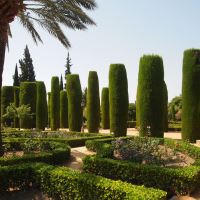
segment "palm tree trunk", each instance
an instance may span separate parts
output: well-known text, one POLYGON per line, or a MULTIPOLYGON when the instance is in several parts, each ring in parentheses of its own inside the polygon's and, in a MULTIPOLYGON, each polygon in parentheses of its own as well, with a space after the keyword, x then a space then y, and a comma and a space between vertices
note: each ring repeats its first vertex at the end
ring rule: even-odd
MULTIPOLYGON (((2 23, 1 21, 0 26, 0 98, 1 96, 1 92, 2 82, 2 78, 4 63, 5 57, 5 53, 7 38, 7 32, 8 24, 6 23, 2 23)), ((1 125, 1 114, 0 117, 0 156, 2 156, 4 154, 2 142, 1 125)), ((1 112, 1 97, 0 99, 0 114, 1 112)))

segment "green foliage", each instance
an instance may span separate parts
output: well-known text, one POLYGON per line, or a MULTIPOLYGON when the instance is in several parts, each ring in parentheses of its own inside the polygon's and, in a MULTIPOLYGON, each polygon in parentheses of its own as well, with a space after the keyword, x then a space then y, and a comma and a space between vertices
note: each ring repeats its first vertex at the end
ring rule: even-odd
POLYGON ((18 68, 16 63, 15 72, 13 76, 13 86, 18 86, 16 87, 20 86, 20 83, 18 73, 18 68))
POLYGON ((182 96, 180 95, 181 96, 177 96, 172 99, 168 106, 168 114, 169 112, 168 116, 169 120, 173 121, 180 120, 181 120, 182 106, 182 96))
POLYGON ((69 74, 71 75, 67 75, 67 83, 66 88, 68 100, 68 115, 69 127, 70 131, 76 131, 80 132, 81 131, 82 121, 82 114, 83 116, 81 104, 82 98, 82 93, 81 86, 80 82, 79 75, 75 74, 69 74))
MULTIPOLYGON (((19 99, 20 87, 14 86, 14 105, 16 108, 19 107, 19 99)), ((20 126, 19 122, 19 118, 16 118, 15 116, 14 121, 14 128, 19 128, 20 126)))
POLYGON ((0 176, 1 180, 0 187, 0 192, 4 192, 11 188, 27 189, 31 185, 35 186, 39 186, 41 190, 45 193, 47 193, 50 198, 55 199, 66 199, 95 200, 93 199, 100 200, 108 199, 113 200, 124 200, 126 199, 135 200, 139 199, 144 200, 162 200, 166 198, 166 192, 159 190, 150 188, 146 188, 142 186, 137 186, 126 183, 119 181, 113 181, 102 177, 80 172, 63 167, 56 167, 41 163, 36 164, 25 164, 10 166, 0 167, 0 176))
POLYGON ((97 72, 94 71, 90 71, 89 73, 88 82, 87 99, 87 124, 88 132, 99 132, 100 120, 100 105, 99 88, 99 84, 97 72))
POLYGON ((84 165, 83 167, 85 172, 93 173, 97 175, 103 176, 112 179, 125 181, 134 184, 144 185, 147 187, 152 187, 161 189, 166 191, 170 194, 189 194, 197 188, 199 184, 199 178, 200 168, 194 166, 182 168, 172 169, 174 168, 167 168, 150 165, 143 165, 130 162, 121 161, 117 160, 95 157, 87 156, 84 160, 84 165))
POLYGON ((25 105, 29 105, 31 109, 32 118, 21 118, 20 121, 20 128, 26 128, 28 129, 37 127, 36 126, 36 121, 35 117, 36 109, 36 95, 37 93, 36 82, 21 82, 20 85, 20 106, 25 105))
POLYGON ((44 82, 41 81, 36 83, 37 87, 37 92, 36 109, 36 129, 40 130, 44 130, 47 124, 48 113, 47 108, 48 110, 47 105, 46 88, 44 82))
POLYGON ((151 200, 163 199, 166 197, 166 193, 162 191, 150 188, 146 188, 142 186, 137 186, 126 183, 119 181, 113 181, 99 176, 95 176, 91 174, 81 173, 77 171, 59 167, 52 170, 48 170, 42 171, 42 174, 41 174, 43 182, 41 182, 41 187, 48 195, 54 199, 65 199, 66 197, 69 199, 92 200, 96 199, 97 200, 102 200, 106 199, 113 200, 124 200, 126 199, 135 200, 139 199, 144 200, 148 200, 153 199, 151 200))
POLYGON ((69 74, 71 74, 71 66, 72 68, 71 59, 69 53, 69 51, 67 56, 65 68, 66 68, 65 73, 65 77, 69 74))
POLYGON ((31 119, 32 117, 31 111, 31 107, 28 106, 30 105, 22 105, 18 107, 16 107, 14 103, 12 103, 6 108, 6 112, 3 116, 3 118, 8 119, 12 119, 12 120, 16 119, 16 121, 19 121, 19 119, 23 120, 24 119, 31 119))
POLYGON ((61 75, 59 84, 60 90, 61 92, 63 89, 63 82, 62 73, 61 75))
MULTIPOLYGON (((11 104, 9 103, 13 103, 14 101, 14 87, 12 86, 3 86, 1 90, 2 91, 1 94, 1 118, 4 114, 5 115, 7 107, 11 104)), ((2 118, 2 123, 6 125, 7 126, 11 126, 11 123, 13 123, 13 119, 7 118, 2 118)))
POLYGON ((168 130, 168 92, 166 83, 164 81, 164 131, 167 132, 168 130))
POLYGON ((51 120, 50 122, 51 130, 55 130, 59 129, 60 123, 60 95, 59 82, 59 78, 57 77, 52 77, 51 82, 51 87, 50 104, 50 112, 51 120))
POLYGON ((187 50, 184 52, 183 65, 183 70, 182 91, 182 139, 185 140, 189 140, 190 142, 194 142, 198 139, 200 139, 200 106, 199 108, 200 102, 200 92, 199 88, 200 76, 200 50, 198 49, 189 49, 191 50, 187 50))
POLYGON ((102 89, 101 100, 101 125, 103 129, 109 129, 110 127, 110 122, 109 107, 109 90, 108 88, 104 88, 102 89))
POLYGON ((129 103, 128 114, 128 121, 136 121, 136 104, 132 103, 129 103))
POLYGON ((155 137, 163 137, 164 133, 164 79, 164 75, 163 62, 161 57, 156 55, 144 55, 140 60, 138 80, 137 97, 136 103, 137 109, 137 125, 139 125, 140 131, 140 136, 144 136, 147 135, 147 130, 149 126, 150 129, 150 136, 155 137))
POLYGON ((25 151, 24 155, 20 156, 14 156, 5 158, 3 157, 0 158, 0 166, 19 164, 19 163, 38 162, 44 162, 50 164, 60 164, 64 162, 69 159, 70 155, 70 148, 67 144, 59 143, 61 142, 46 141, 34 140, 30 139, 26 140, 17 140, 13 141, 7 139, 6 144, 4 141, 4 147, 5 145, 7 151, 25 151))
POLYGON ((36 81, 35 79, 35 75, 33 63, 32 58, 31 58, 29 50, 27 44, 24 50, 24 58, 20 60, 19 61, 21 71, 20 78, 20 82, 32 82, 36 81))
POLYGON ((51 110, 51 103, 50 105, 51 101, 51 94, 52 93, 48 92, 48 127, 50 127, 51 119, 51 113, 50 108, 51 110))
POLYGON ((68 103, 67 92, 65 91, 60 91, 60 128, 68 128, 68 103))
POLYGON ((122 64, 112 64, 110 65, 109 78, 109 91, 110 111, 110 131, 113 132, 116 137, 119 136, 125 136, 127 132, 127 128, 128 108, 128 87, 126 70, 124 65, 122 64))

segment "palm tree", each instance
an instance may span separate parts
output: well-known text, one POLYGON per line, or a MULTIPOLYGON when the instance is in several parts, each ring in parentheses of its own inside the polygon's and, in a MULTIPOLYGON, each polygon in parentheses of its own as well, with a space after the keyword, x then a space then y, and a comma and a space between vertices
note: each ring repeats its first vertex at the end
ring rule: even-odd
MULTIPOLYGON (((2 85, 2 77, 5 55, 6 44, 8 43, 8 36, 11 35, 10 27, 10 23, 16 19, 14 18, 18 18, 23 27, 30 33, 35 43, 42 42, 42 39, 39 34, 35 27, 35 23, 46 30, 52 35, 58 39, 66 48, 70 47, 70 43, 60 27, 63 25, 68 28, 76 30, 82 30, 87 29, 87 25, 95 25, 94 21, 86 14, 84 10, 92 10, 96 8, 95 0, 0 0, 0 89, 2 85)), ((1 134, 0 135, 0 156, 3 155, 2 143, 1 134)))

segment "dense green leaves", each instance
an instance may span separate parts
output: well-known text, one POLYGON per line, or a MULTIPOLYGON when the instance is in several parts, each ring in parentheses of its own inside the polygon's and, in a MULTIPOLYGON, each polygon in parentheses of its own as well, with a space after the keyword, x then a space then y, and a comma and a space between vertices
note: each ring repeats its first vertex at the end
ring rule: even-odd
POLYGON ((192 50, 187 50, 184 52, 183 65, 183 70, 182 91, 182 139, 187 140, 191 142, 195 142, 197 140, 195 139, 200 139, 200 92, 199 88, 200 76, 200 50, 198 49, 190 49, 192 50))
POLYGON ((82 93, 81 86, 80 82, 79 75, 75 74, 69 74, 71 75, 67 75, 67 83, 66 88, 68 100, 68 115, 69 127, 70 131, 81 131, 82 121, 82 114, 83 116, 81 104, 82 98, 82 93))
POLYGON ((37 92, 36 109, 36 129, 40 130, 44 130, 47 124, 48 113, 47 108, 47 103, 46 88, 44 82, 40 81, 41 82, 37 82, 37 92))
POLYGON ((22 105, 26 105, 30 106, 31 110, 31 114, 33 114, 31 118, 27 118, 25 117, 20 119, 20 128, 26 128, 30 129, 31 128, 35 128, 36 126, 36 120, 35 116, 36 112, 36 93, 37 95, 36 83, 34 82, 21 82, 20 85, 20 106, 22 105))
POLYGON ((149 135, 155 137, 163 137, 164 133, 164 104, 165 100, 164 95, 164 75, 163 62, 161 57, 156 55, 144 55, 140 60, 138 80, 137 97, 136 103, 137 109, 137 125, 140 129, 140 135, 142 136, 149 135))
POLYGON ((90 71, 89 74, 88 81, 87 98, 87 124, 88 132, 99 132, 100 120, 100 105, 99 88, 99 84, 97 72, 93 71, 90 71))
POLYGON ((101 125, 103 129, 109 129, 110 127, 110 121, 109 106, 109 90, 108 88, 104 88, 102 89, 101 100, 101 125))
POLYGON ((109 91, 110 111, 110 131, 114 133, 115 136, 125 136, 127 132, 127 128, 128 108, 128 87, 126 70, 124 65, 122 64, 112 64, 110 65, 109 78, 109 91))
POLYGON ((60 91, 60 128, 68 128, 68 103, 67 92, 65 91, 60 91))
POLYGON ((50 104, 51 108, 50 109, 51 123, 50 121, 51 130, 55 130, 59 129, 60 123, 60 93, 59 82, 59 78, 57 77, 52 77, 51 82, 51 87, 50 104))

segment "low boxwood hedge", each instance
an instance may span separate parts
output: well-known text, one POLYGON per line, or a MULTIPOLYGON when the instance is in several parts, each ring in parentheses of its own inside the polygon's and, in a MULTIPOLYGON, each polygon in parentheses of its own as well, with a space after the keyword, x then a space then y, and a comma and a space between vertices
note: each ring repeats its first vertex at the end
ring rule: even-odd
MULTIPOLYGON (((70 147, 66 144, 55 142, 45 142, 37 141, 36 144, 42 145, 44 146, 45 145, 49 147, 51 149, 42 151, 36 153, 32 152, 21 156, 3 157, 0 157, 0 165, 2 166, 6 165, 10 165, 22 163, 33 162, 43 162, 51 164, 58 164, 62 163, 66 161, 70 158, 70 147)), ((7 140, 6 145, 7 151, 24 151, 24 143, 19 141, 12 142, 8 141, 7 140)))
MULTIPOLYGON (((71 147, 78 147, 85 146, 86 141, 88 140, 105 139, 113 137, 110 135, 104 135, 102 136, 96 136, 86 137, 70 138, 32 138, 31 139, 35 141, 41 141, 54 142, 58 142, 67 144, 71 147)), ((23 142, 29 139, 31 138, 28 138, 17 138, 11 137, 2 138, 4 143, 9 142, 14 142, 12 143, 17 142, 15 143, 19 142, 23 142)))
POLYGON ((162 200, 166 199, 166 192, 156 189, 150 188, 146 188, 143 186, 137 186, 119 181, 115 181, 98 176, 93 175, 85 173, 81 173, 77 171, 62 167, 56 167, 47 165, 47 164, 38 163, 36 164, 25 164, 13 166, 8 166, 0 167, 0 192, 4 192, 9 190, 10 188, 25 189, 31 186, 38 187, 45 193, 50 197, 57 200, 62 199, 66 199, 95 200, 93 199, 102 200, 121 200, 125 199, 136 200, 140 199, 143 200, 162 200))
POLYGON ((182 168, 172 169, 174 168, 166 168, 157 166, 147 165, 143 165, 131 162, 129 162, 97 157, 87 156, 84 160, 83 168, 85 172, 89 172, 92 173, 116 180, 120 180, 140 185, 143 184, 148 187, 152 187, 161 189, 166 191, 170 194, 188 194, 190 193, 199 186, 200 176, 200 168, 193 166, 182 168))

